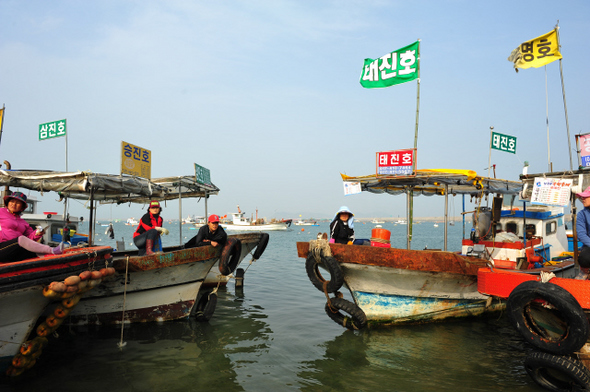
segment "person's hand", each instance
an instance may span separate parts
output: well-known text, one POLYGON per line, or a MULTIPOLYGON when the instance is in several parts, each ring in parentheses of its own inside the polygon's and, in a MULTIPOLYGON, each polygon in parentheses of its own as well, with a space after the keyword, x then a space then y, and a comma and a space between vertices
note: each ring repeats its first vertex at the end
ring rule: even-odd
POLYGON ((218 243, 219 242, 213 241, 211 241, 211 245, 214 247, 217 247, 218 243))
POLYGON ((161 227, 156 227, 156 230, 161 234, 167 235, 169 234, 169 230, 165 228, 161 227))

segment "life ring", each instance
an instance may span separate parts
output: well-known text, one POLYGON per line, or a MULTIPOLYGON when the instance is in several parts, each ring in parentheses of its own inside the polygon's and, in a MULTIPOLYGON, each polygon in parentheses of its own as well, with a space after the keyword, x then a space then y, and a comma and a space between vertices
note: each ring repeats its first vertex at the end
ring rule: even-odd
POLYGON ((312 284, 320 291, 324 292, 324 283, 327 282, 326 289, 328 293, 332 293, 338 291, 342 286, 344 282, 343 274, 339 264, 333 257, 327 257, 321 256, 321 263, 323 267, 327 269, 330 275, 330 280, 326 281, 319 270, 320 264, 316 260, 313 254, 310 252, 306 260, 306 268, 307 274, 312 284))
POLYGON ((560 391, 585 390, 590 389, 590 372, 580 360, 566 356, 559 356, 544 352, 534 351, 527 356, 524 363, 526 371, 533 380, 539 385, 547 390, 559 392, 560 391))
POLYGON ((566 289, 551 283, 544 283, 537 281, 527 281, 517 286, 510 295, 507 302, 507 312, 515 327, 528 342, 541 350, 559 355, 570 354, 580 349, 586 342, 590 334, 590 328, 588 320, 583 310, 575 298, 566 289))
POLYGON ((236 238, 229 237, 227 241, 223 248, 219 262, 219 270, 222 275, 229 275, 235 270, 239 263, 241 254, 241 241, 236 238))
POLYGON ((267 246, 269 241, 269 234, 267 233, 261 233, 262 235, 256 249, 255 254, 254 252, 253 257, 256 261, 257 260, 261 257, 267 246))
POLYGON ((356 330, 364 328, 367 322, 365 313, 355 304, 343 298, 331 298, 329 302, 325 304, 325 312, 330 318, 338 324, 352 330, 356 330), (351 317, 348 316, 340 312, 340 310, 348 313, 351 317))
POLYGON ((216 307, 217 299, 217 294, 213 292, 203 292, 195 305, 195 310, 194 314, 197 321, 202 322, 206 322, 210 320, 214 313, 216 307))

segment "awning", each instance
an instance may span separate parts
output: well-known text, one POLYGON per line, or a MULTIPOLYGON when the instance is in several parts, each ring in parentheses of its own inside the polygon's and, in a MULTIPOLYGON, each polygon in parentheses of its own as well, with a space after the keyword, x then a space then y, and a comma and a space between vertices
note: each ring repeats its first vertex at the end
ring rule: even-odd
POLYGON ((467 170, 441 169, 424 169, 416 170, 415 175, 405 176, 373 175, 353 177, 341 174, 343 181, 360 183, 362 191, 374 193, 387 193, 393 195, 402 194, 412 190, 415 196, 420 195, 430 196, 435 195, 444 195, 447 185, 449 194, 460 194, 478 196, 485 194, 503 194, 516 195, 521 191, 523 183, 519 181, 514 181, 478 176, 475 171, 467 170))

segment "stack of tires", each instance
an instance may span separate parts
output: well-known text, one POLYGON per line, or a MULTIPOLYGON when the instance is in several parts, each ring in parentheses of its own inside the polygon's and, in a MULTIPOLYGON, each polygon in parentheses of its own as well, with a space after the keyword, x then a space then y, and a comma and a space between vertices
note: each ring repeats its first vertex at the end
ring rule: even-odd
POLYGON ((590 333, 590 328, 587 316, 573 295, 561 287, 551 283, 544 283, 537 281, 527 281, 516 287, 509 296, 507 304, 507 311, 512 323, 523 338, 537 349, 526 356, 525 363, 525 368, 530 377, 539 385, 551 391, 559 391, 590 390, 590 371, 580 359, 580 351, 587 343, 590 333))

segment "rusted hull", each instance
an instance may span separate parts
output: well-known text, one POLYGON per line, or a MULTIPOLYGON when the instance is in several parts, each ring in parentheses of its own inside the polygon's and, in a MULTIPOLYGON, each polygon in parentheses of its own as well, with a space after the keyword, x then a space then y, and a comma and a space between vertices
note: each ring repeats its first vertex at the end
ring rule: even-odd
MULTIPOLYGON (((195 248, 173 250, 149 256, 115 255, 113 263, 117 273, 90 292, 79 303, 68 319, 69 323, 78 325, 93 324, 110 324, 163 321, 185 318, 190 315, 205 278, 219 260, 221 249, 207 246, 195 248), (126 267, 129 272, 125 284, 125 275, 126 267)), ((260 237, 257 233, 233 236, 242 241, 242 251, 240 261, 257 245, 260 237)))
POLYGON ((477 282, 475 276, 440 272, 432 272, 416 271, 385 267, 366 266, 350 263, 341 263, 346 285, 349 289, 355 302, 365 313, 369 325, 383 325, 423 323, 441 321, 447 319, 476 316, 502 309, 502 305, 496 302, 491 306, 487 306, 487 297, 480 294, 477 290, 477 282))
MULTIPOLYGON (((345 284, 350 291, 356 304, 366 314, 368 325, 386 325, 424 323, 456 318, 468 317, 501 310, 505 306, 497 301, 489 303, 487 297, 477 291, 477 268, 486 264, 483 260, 450 252, 434 251, 421 251, 365 246, 330 244, 333 257, 338 261, 343 272, 345 284)), ((309 243, 297 242, 299 257, 308 257, 309 243)))

